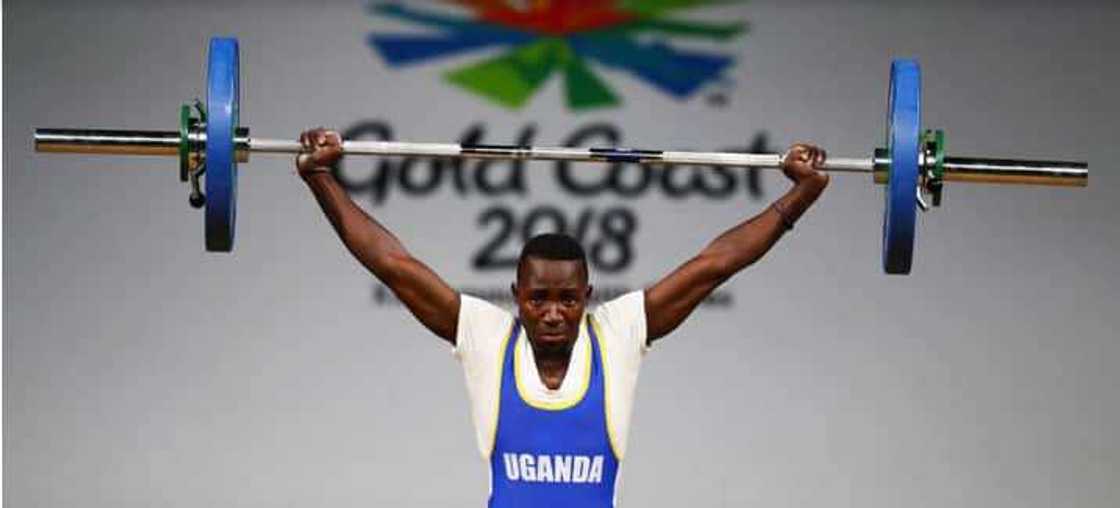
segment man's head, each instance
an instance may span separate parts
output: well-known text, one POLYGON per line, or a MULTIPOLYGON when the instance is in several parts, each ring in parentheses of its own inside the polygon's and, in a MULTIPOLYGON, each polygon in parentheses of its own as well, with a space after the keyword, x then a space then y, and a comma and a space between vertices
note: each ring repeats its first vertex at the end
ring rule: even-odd
POLYGON ((530 239, 523 248, 519 259, 516 280, 512 287, 513 296, 517 303, 521 320, 537 353, 565 353, 569 351, 578 336, 580 323, 592 290, 589 284, 589 275, 585 252, 579 243, 572 237, 562 234, 541 234, 530 239))

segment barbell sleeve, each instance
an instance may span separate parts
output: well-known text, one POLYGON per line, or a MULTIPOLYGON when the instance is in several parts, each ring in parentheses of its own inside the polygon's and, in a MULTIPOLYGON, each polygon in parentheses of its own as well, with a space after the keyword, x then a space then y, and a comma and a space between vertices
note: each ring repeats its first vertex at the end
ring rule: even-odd
MULTIPOLYGON (((175 131, 148 131, 126 130, 40 128, 34 131, 34 144, 36 152, 106 155, 145 156, 177 156, 181 142, 180 133, 175 131)), ((249 143, 249 129, 241 126, 238 130, 234 141, 238 151, 238 162, 246 162, 249 143)), ((205 146, 205 132, 190 132, 189 141, 198 146, 205 146)))
POLYGON ((1023 160, 951 157, 946 157, 944 161, 944 180, 958 182, 1055 186, 1086 187, 1088 183, 1088 162, 1023 160))
POLYGON ((40 152, 109 155, 177 156, 180 141, 180 133, 173 131, 94 130, 90 129, 62 129, 44 128, 35 130, 34 137, 35 151, 40 152))

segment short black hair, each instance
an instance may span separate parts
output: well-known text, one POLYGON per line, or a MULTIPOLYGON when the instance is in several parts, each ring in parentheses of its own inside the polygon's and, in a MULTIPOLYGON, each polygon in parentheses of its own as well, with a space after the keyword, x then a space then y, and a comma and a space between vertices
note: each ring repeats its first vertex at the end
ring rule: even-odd
POLYGON ((518 276, 525 260, 529 258, 534 258, 550 260, 578 261, 582 267, 586 278, 589 274, 585 250, 575 238, 563 233, 546 233, 533 236, 523 247, 518 262, 518 276))

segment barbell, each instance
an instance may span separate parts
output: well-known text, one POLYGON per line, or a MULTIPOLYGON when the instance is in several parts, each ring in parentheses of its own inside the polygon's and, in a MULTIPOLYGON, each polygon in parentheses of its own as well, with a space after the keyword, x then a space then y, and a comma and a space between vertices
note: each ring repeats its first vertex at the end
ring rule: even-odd
MULTIPOLYGON (((235 232, 238 163, 247 163, 250 153, 293 154, 305 151, 298 141, 254 138, 240 124, 240 85, 239 44, 235 38, 214 37, 209 43, 206 105, 197 102, 181 105, 178 131, 93 130, 89 129, 35 129, 35 151, 92 154, 178 156, 180 181, 191 183, 190 205, 205 209, 205 234, 207 251, 232 252, 235 232)), ((829 158, 825 164, 826 171, 871 174, 873 182, 884 185, 882 266, 887 274, 908 274, 912 265, 917 211, 940 205, 944 181, 1084 187, 1088 182, 1087 162, 948 157, 945 153, 945 135, 941 130, 921 130, 921 72, 916 60, 901 59, 891 62, 888 98, 885 148, 876 148, 870 158, 829 158)), ((344 155, 395 156, 449 158, 544 160, 561 161, 781 168, 782 154, 765 154, 590 148, 368 141, 345 140, 342 147, 344 155)))

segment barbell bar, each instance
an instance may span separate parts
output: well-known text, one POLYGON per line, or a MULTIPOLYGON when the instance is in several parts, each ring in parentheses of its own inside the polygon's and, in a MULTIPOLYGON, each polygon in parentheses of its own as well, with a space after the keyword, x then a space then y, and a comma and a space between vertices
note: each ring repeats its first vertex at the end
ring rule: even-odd
MULTIPOLYGON (((781 168, 783 154, 766 154, 722 152, 670 151, 506 145, 479 145, 378 141, 344 140, 341 148, 345 155, 357 156, 412 157, 589 162, 627 162, 714 166, 749 167, 768 169, 781 168)), ((35 131, 34 138, 37 152, 74 153, 104 155, 176 156, 180 137, 179 132, 41 128, 35 131)), ((1004 184, 1021 184, 1055 186, 1085 186, 1087 175, 1085 163, 1076 162, 944 157, 944 181, 1004 184)), ((294 155, 305 151, 297 140, 250 138, 247 129, 242 127, 235 139, 238 162, 248 162, 247 153, 294 155)), ((882 156, 876 158, 828 158, 824 170, 835 173, 874 173, 877 165, 889 164, 889 159, 882 156)), ((205 133, 192 133, 191 141, 205 146, 205 133)), ((886 171, 880 170, 880 183, 886 183, 886 171)))
MULTIPOLYGON (((179 131, 96 130, 92 129, 35 129, 35 151, 108 155, 176 156, 180 161, 180 179, 192 183, 191 205, 206 208, 206 247, 208 251, 231 252, 235 230, 238 163, 247 163, 251 153, 292 155, 306 151, 296 140, 253 138, 248 128, 240 125, 239 88, 239 46, 236 38, 211 38, 208 60, 207 104, 181 105, 179 131), (205 175, 205 198, 200 182, 205 175)), ((1086 187, 1089 165, 1085 162, 946 157, 944 132, 920 130, 921 73, 915 60, 895 60, 891 65, 885 148, 875 149, 871 158, 830 157, 823 168, 829 172, 870 174, 874 182, 885 185, 882 266, 887 274, 907 274, 911 270, 917 210, 940 205, 943 182, 956 182, 1086 187)), ((781 168, 783 154, 643 150, 622 148, 588 148, 345 140, 341 149, 346 156, 385 156, 447 158, 498 159, 781 168)))
MULTIPOLYGON (((507 145, 479 145, 378 141, 344 140, 341 148, 345 155, 357 156, 412 157, 587 162, 627 162, 714 166, 749 167, 767 169, 781 168, 783 154, 609 149, 507 145)), ((34 134, 36 152, 108 155, 177 156, 180 133, 173 131, 144 131, 40 128, 34 134)), ((979 183, 1083 187, 1087 180, 1087 166, 1080 162, 944 157, 944 181, 979 183)), ((235 141, 238 162, 248 162, 248 153, 294 155, 304 151, 299 142, 283 139, 250 138, 248 128, 241 127, 235 141)), ((883 155, 874 158, 849 158, 829 157, 823 168, 831 173, 875 173, 878 183, 885 183, 887 170, 874 168, 889 165, 889 159, 883 155)), ((192 132, 191 142, 205 146, 206 134, 192 132)))

